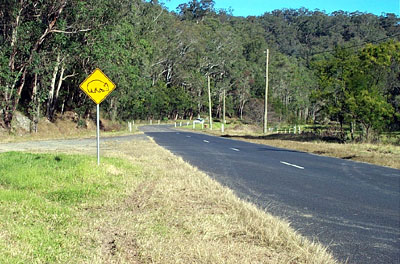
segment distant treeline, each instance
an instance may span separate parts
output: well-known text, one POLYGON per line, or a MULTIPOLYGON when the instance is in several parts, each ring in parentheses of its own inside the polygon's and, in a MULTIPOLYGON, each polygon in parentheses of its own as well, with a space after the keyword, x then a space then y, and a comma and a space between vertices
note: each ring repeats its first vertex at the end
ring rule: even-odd
POLYGON ((258 17, 235 17, 226 10, 215 10, 213 0, 193 0, 179 6, 177 12, 169 12, 156 1, 127 0, 51 1, 4 1, 0 2, 0 78, 1 126, 10 130, 13 116, 16 110, 24 112, 36 123, 43 115, 51 121, 68 110, 77 112, 81 119, 90 118, 94 113, 94 104, 79 88, 79 84, 98 66, 118 86, 100 106, 111 119, 172 119, 178 117, 190 118, 205 112, 208 106, 207 93, 207 75, 211 76, 212 103, 213 115, 217 118, 221 117, 223 96, 225 89, 227 114, 232 117, 244 118, 257 122, 262 121, 265 80, 266 48, 270 49, 269 84, 270 118, 277 122, 298 123, 313 123, 330 120, 339 122, 342 127, 361 128, 367 133, 400 129, 400 19, 394 14, 375 15, 364 13, 349 13, 340 11, 329 14, 317 10, 291 9, 276 10, 258 17))

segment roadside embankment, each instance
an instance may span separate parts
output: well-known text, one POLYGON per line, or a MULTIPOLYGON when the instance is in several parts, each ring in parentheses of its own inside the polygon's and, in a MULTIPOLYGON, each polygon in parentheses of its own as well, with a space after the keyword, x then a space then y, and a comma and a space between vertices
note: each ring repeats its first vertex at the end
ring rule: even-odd
POLYGON ((49 154, 13 152, 0 154, 0 226, 0 262, 9 263, 24 262, 73 263, 337 263, 321 244, 311 242, 294 231, 289 224, 258 209, 254 206, 238 199, 229 189, 225 188, 204 174, 149 140, 107 141, 102 144, 102 163, 98 168, 94 155, 81 155, 94 150, 85 147, 78 149, 65 147, 49 154))

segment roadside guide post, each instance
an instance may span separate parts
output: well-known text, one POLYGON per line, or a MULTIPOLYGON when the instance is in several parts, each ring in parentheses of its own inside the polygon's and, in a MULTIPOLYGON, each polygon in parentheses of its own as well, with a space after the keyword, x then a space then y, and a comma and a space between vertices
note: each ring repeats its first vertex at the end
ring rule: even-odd
POLYGON ((96 133, 97 135, 97 164, 100 165, 100 127, 99 122, 100 124, 99 118, 100 114, 99 105, 115 88, 116 86, 100 69, 96 68, 80 85, 80 89, 84 92, 96 103, 97 113, 97 121, 96 119, 97 129, 96 133))

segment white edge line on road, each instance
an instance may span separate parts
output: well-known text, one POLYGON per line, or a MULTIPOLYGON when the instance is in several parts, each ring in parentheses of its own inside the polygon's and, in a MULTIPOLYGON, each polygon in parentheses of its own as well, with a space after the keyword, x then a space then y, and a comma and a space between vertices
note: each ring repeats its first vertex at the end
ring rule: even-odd
POLYGON ((230 148, 231 150, 239 152, 240 150, 236 148, 230 148))
POLYGON ((282 161, 280 161, 280 163, 286 165, 294 167, 300 169, 304 170, 304 167, 299 166, 297 165, 282 161))
POLYGON ((208 143, 210 142, 206 140, 202 140, 204 141, 203 142, 208 143))

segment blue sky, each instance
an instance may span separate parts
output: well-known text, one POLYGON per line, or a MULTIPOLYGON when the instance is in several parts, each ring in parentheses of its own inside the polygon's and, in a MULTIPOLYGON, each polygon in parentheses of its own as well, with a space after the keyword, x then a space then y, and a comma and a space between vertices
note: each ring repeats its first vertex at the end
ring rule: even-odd
MULTIPOLYGON (((253 15, 257 16, 276 9, 291 8, 297 9, 303 7, 312 10, 318 9, 330 13, 339 10, 351 12, 359 11, 362 12, 372 13, 376 15, 380 15, 383 13, 394 13, 398 16, 400 16, 400 8, 399 6, 400 0, 215 0, 215 9, 224 9, 233 8, 233 15, 238 16, 244 16, 253 15)), ((177 6, 182 3, 186 3, 190 0, 161 0, 170 11, 175 11, 177 6)))

